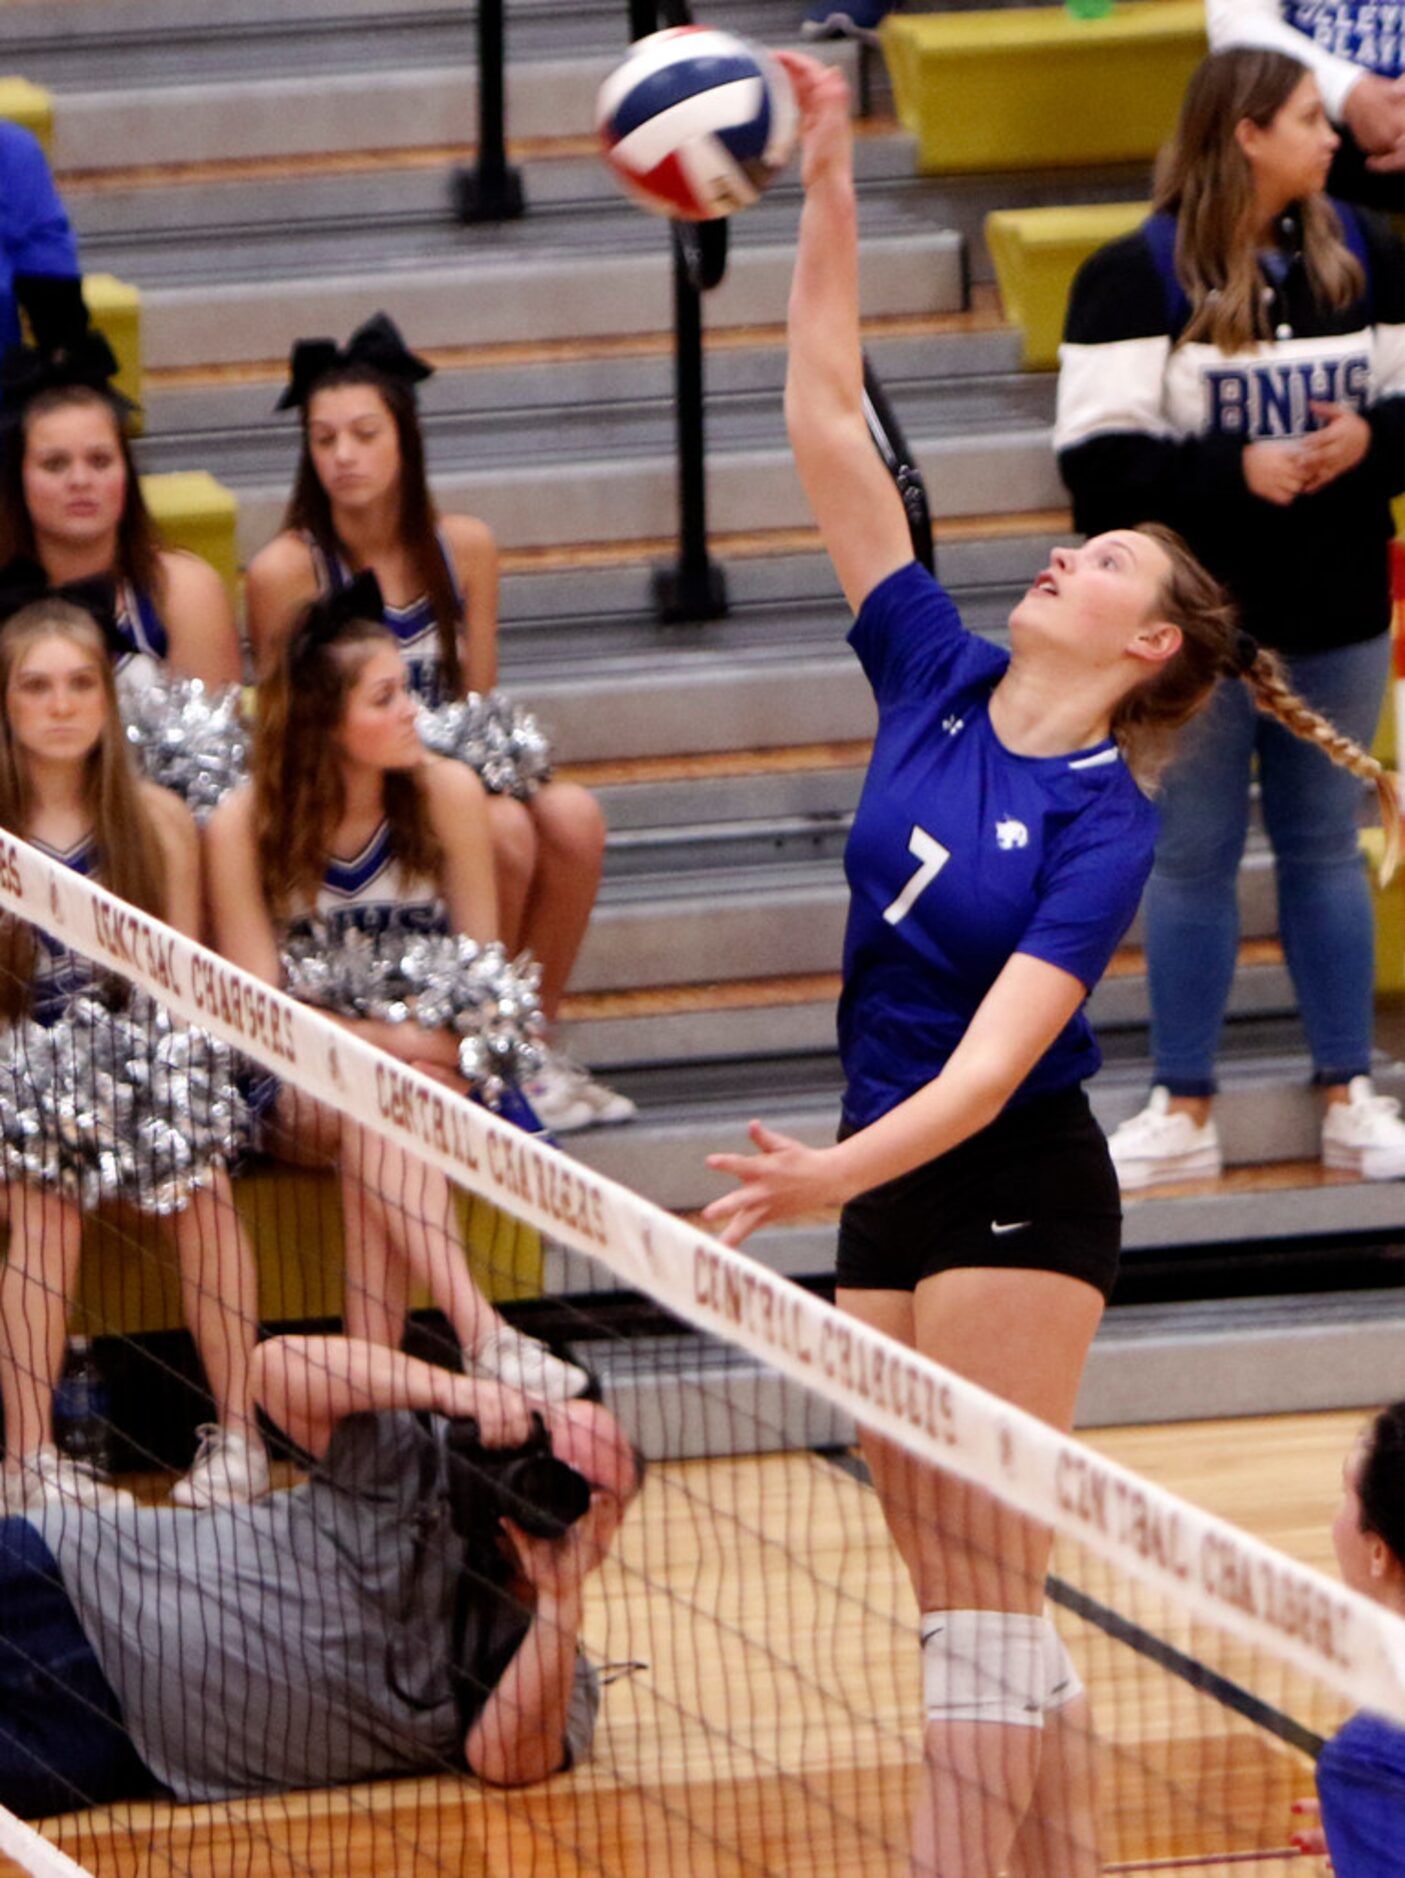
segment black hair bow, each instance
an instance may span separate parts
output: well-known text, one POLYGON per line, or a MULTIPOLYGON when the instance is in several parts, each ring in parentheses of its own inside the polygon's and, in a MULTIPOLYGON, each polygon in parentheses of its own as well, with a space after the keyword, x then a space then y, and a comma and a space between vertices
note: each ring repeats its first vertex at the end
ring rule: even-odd
POLYGON ((0 403, 9 419, 17 418, 37 395, 52 390, 82 387, 104 394, 123 417, 139 407, 110 383, 120 366, 105 336, 91 327, 70 345, 50 351, 22 345, 9 347, 0 363, 0 403))
POLYGON ((319 381, 331 371, 359 365, 412 388, 433 374, 434 368, 408 349, 400 332, 390 317, 381 311, 359 326, 344 347, 339 348, 330 337, 296 341, 290 356, 290 379, 274 409, 305 408, 319 381))
POLYGON ((102 576, 90 577, 56 585, 51 583, 44 568, 29 556, 16 556, 0 570, 0 626, 26 607, 44 600, 58 600, 77 607, 88 613, 99 627, 110 656, 114 657, 132 650, 119 629, 117 614, 117 587, 112 579, 102 576))
POLYGON ((335 641, 344 626, 352 621, 381 621, 384 615, 384 602, 379 581, 373 572, 363 571, 336 592, 324 595, 309 603, 298 622, 289 644, 289 658, 295 662, 316 650, 335 641))

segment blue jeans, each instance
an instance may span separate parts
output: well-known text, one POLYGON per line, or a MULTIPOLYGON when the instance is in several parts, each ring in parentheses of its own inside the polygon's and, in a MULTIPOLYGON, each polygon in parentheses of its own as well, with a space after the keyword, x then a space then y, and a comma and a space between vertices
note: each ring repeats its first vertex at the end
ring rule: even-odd
MULTIPOLYGON (((1257 755, 1264 820, 1276 860, 1280 932, 1319 1084, 1342 1083, 1370 1069, 1374 991, 1374 928, 1371 898, 1356 834, 1363 784, 1311 745, 1256 711, 1246 685, 1222 680, 1208 708, 1186 731, 1160 797, 1162 824, 1145 906, 1155 1079, 1176 1096, 1210 1095, 1215 1092, 1214 1058, 1238 955, 1237 874, 1248 831, 1250 770, 1257 755)), ((1293 688, 1346 735, 1368 747, 1376 727, 1391 657, 1388 634, 1362 643, 1286 660, 1293 688)))
POLYGON ((34 1818, 151 1793, 157 1785, 137 1754, 122 1722, 120 1710, 64 1589, 57 1565, 39 1532, 23 1518, 0 1518, 0 1803, 23 1818, 34 1818))

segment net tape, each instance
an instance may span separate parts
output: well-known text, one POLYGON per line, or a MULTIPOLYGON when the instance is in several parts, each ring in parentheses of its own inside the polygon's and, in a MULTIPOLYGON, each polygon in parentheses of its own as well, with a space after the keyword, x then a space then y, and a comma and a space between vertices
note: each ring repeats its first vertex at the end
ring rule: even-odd
POLYGON ((79 1864, 37 1831, 4 1808, 0 1806, 0 1858, 7 1857, 19 1865, 34 1878, 92 1878, 87 1868, 79 1864))
POLYGON ((187 1021, 203 1026, 362 1124, 388 1135, 456 1181, 570 1247, 590 1255, 683 1320, 735 1344, 920 1458, 992 1492, 1008 1505, 1076 1539, 1130 1576, 1171 1597, 1185 1613, 1223 1627, 1319 1680, 1359 1706, 1405 1724, 1405 1620, 1110 1460, 890 1338, 844 1315, 806 1290, 395 1059, 12 836, 0 833, 0 905, 145 987, 187 1021))

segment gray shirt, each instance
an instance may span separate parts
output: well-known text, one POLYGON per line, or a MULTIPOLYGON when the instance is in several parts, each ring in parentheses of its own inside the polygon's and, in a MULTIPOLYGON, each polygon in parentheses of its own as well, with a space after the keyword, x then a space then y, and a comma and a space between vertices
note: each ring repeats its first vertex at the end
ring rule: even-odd
MULTIPOLYGON (((254 1504, 202 1513, 125 1505, 97 1512, 60 1501, 31 1517, 58 1562, 64 1584, 145 1764, 182 1801, 201 1801, 297 1786, 320 1786, 396 1772, 463 1767, 463 1726, 451 1676, 452 1620, 464 1549, 448 1522, 441 1421, 404 1414, 351 1416, 338 1427, 325 1460, 302 1485, 254 1504)), ((571 1761, 588 1751, 599 1696, 595 1677, 580 1657, 564 1748, 571 1761)), ((525 1621, 475 1575, 475 1626, 498 1632, 525 1621)))

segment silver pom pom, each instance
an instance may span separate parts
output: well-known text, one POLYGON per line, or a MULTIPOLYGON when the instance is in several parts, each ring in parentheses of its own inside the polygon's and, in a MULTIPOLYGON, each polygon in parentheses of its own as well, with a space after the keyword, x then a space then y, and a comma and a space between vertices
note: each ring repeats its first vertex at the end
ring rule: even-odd
POLYGON ((284 939, 283 965, 287 990, 296 998, 347 1017, 416 1023, 427 1029, 458 1033, 460 1071, 482 1101, 497 1107, 505 1089, 518 1089, 540 1070, 544 1057, 543 1024, 539 998, 540 967, 525 954, 513 962, 497 942, 482 947, 463 935, 392 931, 374 935, 352 927, 339 933, 319 917, 296 920, 284 939))
POLYGON ((249 739, 242 715, 242 689, 237 683, 209 690, 200 680, 164 674, 154 682, 122 690, 122 711, 127 737, 147 779, 177 793, 201 823, 246 774, 249 739))
POLYGON ((478 774, 488 792, 528 800, 540 785, 550 779, 552 768, 550 744, 536 717, 496 689, 488 694, 469 692, 465 698, 422 709, 418 721, 421 738, 429 749, 467 763, 478 774))
POLYGON ((239 1158, 249 1139, 250 1118, 236 1081, 239 1059, 233 1050, 207 1033, 185 1025, 138 986, 122 1001, 91 989, 70 999, 57 1018, 45 1026, 26 1018, 0 1030, 0 1166, 5 1178, 57 1189, 87 1211, 106 1200, 124 1198, 148 1213, 167 1215, 184 1209, 194 1191, 239 1158))

